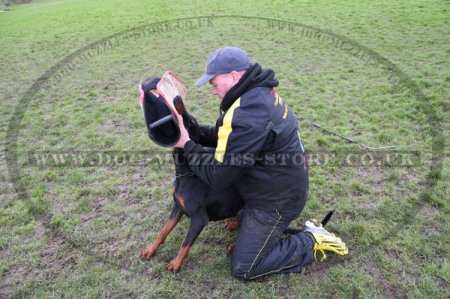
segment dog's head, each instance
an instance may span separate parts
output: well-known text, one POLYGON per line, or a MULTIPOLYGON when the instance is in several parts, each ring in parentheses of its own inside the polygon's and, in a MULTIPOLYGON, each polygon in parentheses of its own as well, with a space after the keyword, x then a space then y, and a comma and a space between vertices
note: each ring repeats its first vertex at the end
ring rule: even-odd
MULTIPOLYGON (((164 100, 158 93, 156 87, 161 78, 158 77, 149 77, 142 83, 141 88, 143 95, 141 95, 142 106, 148 131, 149 138, 157 144, 166 147, 171 147, 178 142, 180 135, 179 125, 176 117, 169 108, 164 100), (150 125, 163 118, 170 115, 174 116, 170 120, 161 125, 151 128, 150 125)), ((190 139, 197 143, 199 142, 200 130, 196 119, 187 112, 181 98, 179 97, 174 100, 174 104, 179 114, 182 115, 184 125, 189 133, 190 139)))
POLYGON ((157 77, 151 77, 143 81, 141 88, 142 95, 141 93, 142 108, 143 110, 149 138, 158 145, 169 147, 175 144, 179 140, 180 136, 179 126, 174 117, 169 121, 161 125, 152 128, 150 125, 167 116, 172 115, 171 111, 161 96, 157 92, 156 86, 160 79, 157 77))

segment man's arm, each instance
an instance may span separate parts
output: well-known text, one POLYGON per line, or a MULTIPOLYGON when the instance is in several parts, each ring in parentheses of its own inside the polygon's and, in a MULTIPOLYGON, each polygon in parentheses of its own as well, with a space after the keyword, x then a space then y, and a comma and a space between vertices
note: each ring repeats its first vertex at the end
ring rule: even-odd
POLYGON ((258 157, 265 142, 269 131, 269 118, 268 113, 264 106, 256 101, 248 101, 242 105, 238 99, 233 106, 227 112, 223 119, 223 123, 218 132, 218 137, 217 146, 214 153, 190 140, 185 135, 184 128, 179 127, 182 131, 182 136, 176 147, 184 147, 185 151, 191 170, 209 185, 217 189, 227 188, 249 168, 253 166, 257 157, 258 157))
POLYGON ((231 186, 234 181, 249 168, 237 165, 225 165, 214 159, 214 149, 204 147, 190 140, 189 140, 184 147, 189 166, 194 173, 210 186, 219 190, 223 190, 231 186))

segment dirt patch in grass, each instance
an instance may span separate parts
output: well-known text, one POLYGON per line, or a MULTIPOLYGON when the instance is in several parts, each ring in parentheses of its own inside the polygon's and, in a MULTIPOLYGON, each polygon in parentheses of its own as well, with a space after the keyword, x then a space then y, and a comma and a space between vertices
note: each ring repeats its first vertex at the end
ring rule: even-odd
POLYGON ((41 252, 37 268, 46 269, 47 275, 51 281, 51 277, 56 277, 65 271, 71 271, 76 268, 77 264, 78 264, 83 253, 79 250, 73 247, 68 237, 60 230, 56 229, 57 230, 47 231, 48 241, 46 245, 41 252))
MULTIPOLYGON (((373 261, 368 261, 366 266, 368 270, 372 275, 372 276, 376 278, 381 289, 383 293, 386 297, 390 299, 399 298, 408 298, 407 292, 402 286, 397 284, 393 285, 383 274, 382 268, 373 261)), ((401 277, 399 277, 399 281, 401 281, 401 277)), ((392 253, 395 255, 397 253, 392 253)))
MULTIPOLYGON (((5 298, 13 294, 16 290, 19 287, 31 279, 35 275, 32 273, 36 272, 36 269, 31 269, 30 264, 25 265, 21 260, 10 266, 8 270, 4 273, 1 279, 0 286, 0 298, 5 298)), ((49 218, 47 214, 35 221, 36 228, 25 237, 22 241, 23 244, 27 244, 45 237, 46 232, 46 228, 49 222, 49 218)), ((0 256, 1 260, 5 261, 10 259, 10 251, 9 247, 5 246, 0 249, 0 256)), ((25 251, 24 254, 28 254, 25 251)))
POLYGON ((319 261, 314 262, 305 269, 305 274, 307 275, 318 276, 322 276, 324 275, 332 268, 339 265, 345 265, 349 263, 351 259, 352 258, 342 258, 336 257, 338 258, 329 258, 324 261, 323 262, 319 261))
POLYGON ((11 267, 3 276, 0 283, 0 298, 7 298, 14 293, 17 288, 22 282, 24 277, 27 277, 30 270, 26 265, 16 264, 11 267))
POLYGON ((403 291, 396 287, 393 287, 382 275, 379 279, 379 281, 381 285, 383 288, 383 292, 386 296, 387 298, 391 299, 404 298, 408 298, 408 297, 403 291))
POLYGON ((427 205, 423 205, 420 209, 418 214, 423 215, 425 219, 426 218, 431 218, 442 215, 442 211, 439 209, 435 207, 427 205))
MULTIPOLYGON (((6 297, 6 294, 10 294, 12 292, 11 287, 11 273, 14 273, 14 267, 9 269, 2 275, 2 276, 0 280, 0 297, 6 297)), ((8 250, 7 246, 3 246, 0 250, 0 259, 3 260, 7 260, 7 257, 9 253, 9 248, 8 250)), ((18 268, 18 265, 14 266, 18 268)))

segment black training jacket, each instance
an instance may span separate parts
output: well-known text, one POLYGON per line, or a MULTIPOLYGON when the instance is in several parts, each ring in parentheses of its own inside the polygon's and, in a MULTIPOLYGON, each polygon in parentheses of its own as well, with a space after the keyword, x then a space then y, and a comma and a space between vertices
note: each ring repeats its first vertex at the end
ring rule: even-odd
POLYGON ((221 114, 218 119, 215 127, 201 126, 201 133, 200 144, 190 141, 186 143, 185 148, 189 165, 193 172, 212 187, 218 189, 224 189, 233 184, 248 206, 261 209, 268 210, 304 207, 308 189, 308 171, 303 148, 297 129, 297 120, 280 96, 276 93, 275 88, 278 84, 273 70, 261 68, 260 64, 253 64, 236 85, 226 94, 221 103, 221 114))

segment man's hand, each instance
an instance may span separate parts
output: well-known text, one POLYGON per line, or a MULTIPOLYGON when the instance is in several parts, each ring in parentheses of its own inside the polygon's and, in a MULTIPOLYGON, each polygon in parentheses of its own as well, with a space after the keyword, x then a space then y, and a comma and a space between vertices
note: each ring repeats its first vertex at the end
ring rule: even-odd
POLYGON ((174 147, 179 148, 184 148, 186 142, 190 140, 189 135, 184 125, 183 118, 182 116, 177 113, 177 117, 179 125, 180 133, 180 138, 178 142, 174 145, 174 147))
POLYGON ((144 111, 144 103, 145 95, 141 85, 140 83, 138 87, 140 94, 140 96, 139 103, 142 111, 144 111))

